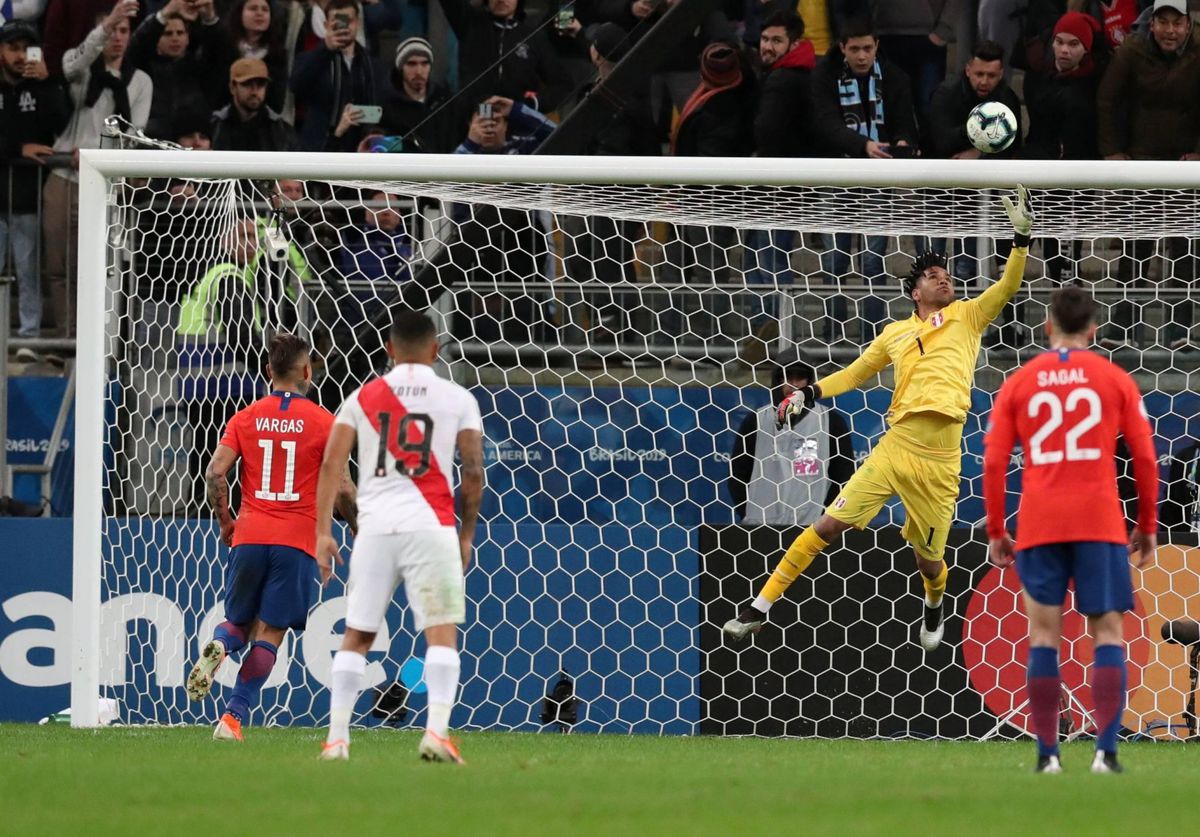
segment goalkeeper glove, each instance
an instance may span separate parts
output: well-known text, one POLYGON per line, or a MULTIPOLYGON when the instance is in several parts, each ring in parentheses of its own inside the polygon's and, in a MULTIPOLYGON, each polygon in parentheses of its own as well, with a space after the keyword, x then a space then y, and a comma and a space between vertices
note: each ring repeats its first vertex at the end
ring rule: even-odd
POLYGON ((1018 184, 1016 188, 1016 201, 1007 196, 1001 198, 1007 214, 1014 229, 1014 245, 1020 247, 1028 247, 1030 243, 1030 236, 1033 220, 1033 213, 1030 199, 1026 188, 1018 184))
POLYGON ((805 386, 798 389, 782 401, 777 410, 777 429, 782 429, 792 417, 801 415, 806 409, 810 409, 821 396, 821 389, 814 384, 805 386))

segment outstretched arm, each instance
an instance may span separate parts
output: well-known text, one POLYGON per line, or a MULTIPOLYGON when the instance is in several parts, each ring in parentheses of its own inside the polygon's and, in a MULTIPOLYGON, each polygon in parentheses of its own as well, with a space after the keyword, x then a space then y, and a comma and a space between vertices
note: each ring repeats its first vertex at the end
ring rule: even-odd
POLYGON ((835 396, 856 388, 886 367, 891 362, 881 335, 870 344, 865 352, 848 367, 809 385, 797 389, 777 407, 776 426, 779 430, 793 417, 812 407, 818 399, 835 396))
POLYGON ((858 358, 847 367, 817 381, 815 385, 818 391, 817 397, 822 398, 834 397, 859 387, 886 368, 890 360, 882 335, 879 335, 858 358))
POLYGON ((856 388, 884 369, 891 362, 881 333, 851 365, 812 384, 799 388, 778 405, 776 428, 782 428, 792 416, 798 415, 822 398, 833 397, 856 388))
POLYGON ((1013 247, 1000 280, 992 284, 973 302, 977 313, 974 324, 981 331, 996 317, 1018 290, 1023 278, 1027 256, 1033 219, 1032 207, 1025 187, 1017 185, 1015 201, 1006 196, 1001 198, 1014 229, 1013 247))

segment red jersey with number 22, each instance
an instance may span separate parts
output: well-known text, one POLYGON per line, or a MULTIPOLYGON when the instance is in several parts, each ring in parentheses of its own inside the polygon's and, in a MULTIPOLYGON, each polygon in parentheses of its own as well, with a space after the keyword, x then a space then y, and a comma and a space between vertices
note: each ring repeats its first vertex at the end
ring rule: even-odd
POLYGON ((242 497, 232 545, 264 544, 294 547, 312 556, 315 552, 316 494, 321 462, 334 418, 328 411, 302 396, 285 392, 275 392, 240 411, 229 422, 220 443, 234 450, 241 458, 240 482, 242 497))
POLYGON ((1157 465, 1150 427, 1138 388, 1129 374, 1109 361, 1087 350, 1053 350, 1036 357, 1008 378, 995 401, 985 444, 984 492, 989 538, 1001 537, 1005 529, 1005 482, 1014 442, 1019 441, 1025 454, 1015 546, 1022 550, 1043 544, 1088 541, 1125 543, 1128 533, 1117 491, 1115 451, 1118 433, 1123 435, 1132 455, 1138 496, 1138 528, 1155 533, 1158 486, 1157 465))

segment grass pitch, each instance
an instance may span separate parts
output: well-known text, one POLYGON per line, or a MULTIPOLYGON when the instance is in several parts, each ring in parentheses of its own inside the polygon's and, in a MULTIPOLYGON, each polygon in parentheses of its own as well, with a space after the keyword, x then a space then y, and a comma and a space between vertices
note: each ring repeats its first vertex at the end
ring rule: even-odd
POLYGON ((0 807, 5 835, 254 835, 540 835, 669 835, 880 834, 894 835, 1081 834, 1194 834, 1200 749, 1179 743, 1123 745, 1124 776, 1093 776, 1088 772, 1092 751, 1086 742, 1064 748, 1064 776, 1033 775, 1033 746, 1027 742, 829 741, 464 733, 461 741, 468 767, 424 764, 416 758, 417 732, 356 732, 350 763, 318 763, 321 730, 250 728, 242 746, 212 742, 208 728, 74 730, 58 726, 0 725, 0 807))

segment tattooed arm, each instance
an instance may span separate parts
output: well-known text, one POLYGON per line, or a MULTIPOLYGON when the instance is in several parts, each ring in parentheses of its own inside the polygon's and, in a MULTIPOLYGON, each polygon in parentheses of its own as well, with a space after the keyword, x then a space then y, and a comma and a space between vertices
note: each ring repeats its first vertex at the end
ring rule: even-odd
POLYGON ((358 529, 357 488, 347 472, 344 474, 335 499, 335 508, 342 519, 350 529, 352 534, 356 536, 358 529))
POLYGON ((231 546, 235 527, 235 522, 229 506, 229 489, 228 474, 238 459, 237 454, 232 448, 225 445, 218 445, 205 473, 208 502, 220 525, 221 539, 226 546, 231 546))

